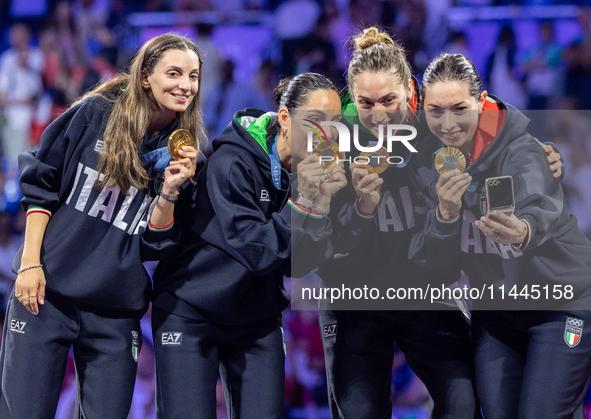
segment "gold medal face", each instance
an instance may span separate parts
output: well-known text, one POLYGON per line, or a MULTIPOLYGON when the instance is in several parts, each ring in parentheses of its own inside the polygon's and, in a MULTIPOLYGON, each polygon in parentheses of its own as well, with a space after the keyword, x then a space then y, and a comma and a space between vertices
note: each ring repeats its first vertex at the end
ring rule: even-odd
POLYGON ((324 167, 327 168, 331 166, 337 160, 339 153, 339 147, 337 142, 333 140, 326 140, 328 141, 323 141, 316 146, 313 151, 313 155, 320 156, 327 158, 330 157, 333 159, 329 161, 327 159, 322 162, 324 167))
POLYGON ((178 160, 182 159, 181 158, 176 151, 180 150, 184 146, 190 146, 192 143, 190 131, 183 129, 176 130, 170 135, 168 143, 168 149, 169 153, 173 159, 178 160))
MULTIPOLYGON (((364 152, 360 153, 360 156, 366 157, 368 161, 368 165, 365 169, 371 174, 373 173, 380 174, 388 168, 389 164, 388 160, 389 154, 385 148, 381 147, 380 149, 374 152, 364 152)), ((360 158, 360 162, 362 162, 360 158)))
POLYGON ((439 151, 435 157, 434 162, 435 168, 440 175, 450 171, 458 169, 462 174, 466 167, 466 160, 465 156, 459 149, 452 147, 446 147, 439 151))

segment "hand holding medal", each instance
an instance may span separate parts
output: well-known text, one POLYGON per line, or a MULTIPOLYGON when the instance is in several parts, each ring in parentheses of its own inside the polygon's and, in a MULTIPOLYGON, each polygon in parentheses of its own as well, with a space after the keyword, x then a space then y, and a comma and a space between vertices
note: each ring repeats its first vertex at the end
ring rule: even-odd
POLYGON ((466 167, 466 159, 463 153, 459 150, 453 147, 445 147, 440 150, 435 157, 434 161, 434 165, 440 176, 436 184, 436 188, 439 200, 438 212, 440 217, 446 220, 454 219, 458 214, 462 206, 461 198, 471 184, 472 178, 468 173, 463 173, 466 167))
POLYGON ((386 148, 382 147, 374 152, 364 152, 360 153, 360 157, 365 157, 367 160, 367 165, 366 169, 370 175, 373 173, 379 174, 383 173, 389 166, 388 158, 389 160, 389 154, 386 149, 386 148))
POLYGON ((169 136, 168 145, 168 149, 169 153, 173 159, 178 160, 182 158, 177 152, 182 149, 183 146, 192 146, 193 142, 189 131, 185 129, 177 129, 169 136))
POLYGON ((193 147, 194 141, 190 132, 184 129, 177 129, 169 136, 168 145, 168 151, 172 158, 165 171, 165 176, 164 183, 162 187, 161 194, 172 196, 176 195, 178 190, 183 183, 195 175, 197 158, 198 154, 197 150, 193 147))

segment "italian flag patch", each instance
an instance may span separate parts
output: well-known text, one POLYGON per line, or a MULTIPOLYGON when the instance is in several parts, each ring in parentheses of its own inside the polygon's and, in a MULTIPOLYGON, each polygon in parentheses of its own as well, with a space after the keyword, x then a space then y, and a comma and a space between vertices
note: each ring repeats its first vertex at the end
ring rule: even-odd
POLYGON ((579 344, 582 335, 584 320, 572 317, 567 317, 566 320, 564 336, 565 341, 569 347, 573 347, 579 344))

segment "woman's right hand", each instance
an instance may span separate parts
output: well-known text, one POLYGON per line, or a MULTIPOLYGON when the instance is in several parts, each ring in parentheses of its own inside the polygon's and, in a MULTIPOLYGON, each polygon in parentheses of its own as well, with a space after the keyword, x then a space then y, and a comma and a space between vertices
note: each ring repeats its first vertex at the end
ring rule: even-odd
POLYGON ((39 309, 38 304, 44 304, 46 282, 43 269, 40 267, 29 269, 18 274, 15 284, 15 295, 19 302, 23 304, 30 312, 36 315, 39 313, 39 309))
POLYGON ((470 185, 472 178, 468 173, 461 173, 457 170, 447 172, 441 175, 436 185, 436 188, 439 200, 439 212, 442 218, 447 220, 455 218, 462 206, 462 202, 461 199, 464 193, 470 185))
POLYGON ((352 163, 348 166, 351 172, 352 184, 359 198, 358 207, 359 211, 365 214, 373 214, 381 198, 381 186, 383 183, 383 179, 379 177, 379 175, 374 173, 370 174, 366 169, 368 165, 367 163, 352 163))

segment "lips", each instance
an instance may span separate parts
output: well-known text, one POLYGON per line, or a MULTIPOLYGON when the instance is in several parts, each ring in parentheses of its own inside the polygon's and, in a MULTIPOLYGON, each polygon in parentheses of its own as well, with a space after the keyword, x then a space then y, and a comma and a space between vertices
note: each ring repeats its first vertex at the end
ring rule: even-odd
POLYGON ((453 140, 458 138, 461 133, 461 131, 456 131, 458 132, 450 133, 443 133, 442 131, 442 135, 445 139, 449 140, 453 140))
POLYGON ((185 103, 188 101, 188 96, 183 95, 179 95, 173 94, 173 96, 176 100, 180 102, 185 103))

